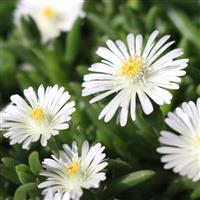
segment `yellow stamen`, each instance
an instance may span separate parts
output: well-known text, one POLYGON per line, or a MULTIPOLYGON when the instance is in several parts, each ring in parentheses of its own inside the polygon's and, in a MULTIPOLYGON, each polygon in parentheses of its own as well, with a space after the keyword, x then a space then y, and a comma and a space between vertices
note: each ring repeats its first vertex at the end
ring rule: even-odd
POLYGON ((78 162, 75 161, 71 163, 71 164, 67 169, 67 171, 71 174, 73 174, 77 172, 79 168, 79 166, 78 162))
POLYGON ((50 7, 46 7, 43 11, 43 15, 48 18, 53 16, 54 14, 54 12, 52 8, 50 7))
POLYGON ((141 58, 138 56, 136 55, 124 61, 123 63, 119 74, 121 75, 130 77, 135 75, 138 74, 138 73, 140 70, 143 64, 143 62, 141 58))
POLYGON ((41 107, 38 106, 34 108, 31 113, 32 118, 36 120, 40 120, 44 118, 44 113, 41 107))

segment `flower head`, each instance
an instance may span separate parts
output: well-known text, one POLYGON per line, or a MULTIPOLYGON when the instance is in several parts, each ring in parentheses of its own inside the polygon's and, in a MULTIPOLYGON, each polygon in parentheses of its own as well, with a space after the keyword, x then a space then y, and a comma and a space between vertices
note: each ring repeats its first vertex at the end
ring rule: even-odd
POLYGON ((7 106, 3 113, 3 119, 2 128, 7 132, 3 135, 7 138, 10 138, 10 144, 23 143, 23 148, 28 148, 30 143, 39 140, 40 137, 42 146, 46 146, 47 141, 50 137, 58 134, 60 130, 68 129, 69 125, 68 123, 71 119, 70 115, 75 111, 74 105, 76 104, 73 102, 68 102, 70 96, 68 92, 64 91, 64 87, 59 88, 57 85, 50 87, 50 86, 45 89, 41 84, 37 93, 30 87, 24 90, 25 99, 18 95, 11 96, 11 105, 7 106))
POLYGON ((60 151, 60 157, 59 159, 52 155, 52 159, 44 159, 43 163, 43 167, 45 170, 40 174, 47 177, 47 180, 41 183, 38 187, 40 188, 44 188, 43 193, 46 197, 43 199, 57 199, 61 200, 68 199, 79 199, 82 194, 82 188, 88 189, 91 188, 98 188, 100 182, 106 179, 104 172, 100 172, 107 166, 107 162, 104 161, 105 157, 104 151, 104 147, 99 143, 89 148, 89 145, 87 141, 85 141, 82 146, 81 154, 79 157, 77 146, 75 142, 72 143, 72 147, 66 144, 63 147, 64 151, 60 151))
POLYGON ((82 95, 86 96, 97 93, 101 93, 91 100, 90 103, 96 102, 114 93, 117 95, 108 103, 99 115, 99 119, 103 118, 106 123, 112 118, 119 108, 122 108, 119 117, 120 125, 125 126, 127 122, 129 110, 133 121, 136 117, 135 111, 136 107, 136 96, 138 96, 140 103, 145 114, 149 114, 153 111, 153 107, 150 98, 156 103, 160 105, 167 103, 168 105, 172 98, 172 94, 166 90, 169 89, 178 89, 179 87, 178 83, 181 81, 180 76, 186 75, 184 69, 187 65, 188 59, 176 59, 184 53, 181 49, 174 49, 163 55, 164 51, 175 42, 167 42, 170 36, 163 36, 156 44, 155 39, 158 35, 158 31, 154 31, 150 36, 145 47, 142 47, 142 43, 143 39, 142 35, 137 35, 129 34, 127 37, 127 41, 128 49, 125 44, 120 39, 115 42, 108 40, 106 43, 109 48, 100 47, 97 51, 98 55, 104 59, 101 62, 93 64, 89 69, 92 73, 84 76, 84 79, 82 95))
POLYGON ((181 107, 176 108, 175 112, 173 113, 170 112, 167 119, 165 120, 168 126, 176 131, 178 133, 173 133, 169 131, 162 131, 159 141, 164 145, 157 149, 158 152, 165 155, 161 157, 161 162, 165 163, 164 168, 169 169, 173 168, 173 171, 183 176, 186 176, 194 181, 200 180, 200 97, 195 103, 191 101, 187 103, 184 102, 181 107))
POLYGON ((31 16, 35 21, 37 25, 39 30, 41 33, 43 42, 46 42, 55 38, 59 36, 60 32, 62 31, 69 32, 72 27, 75 21, 78 17, 83 17, 84 15, 82 8, 84 0, 75 0, 71 1, 65 0, 33 0, 35 1, 20 0, 17 6, 17 8, 15 12, 15 24, 18 25, 20 24, 20 19, 22 16, 26 17, 27 16, 31 16))

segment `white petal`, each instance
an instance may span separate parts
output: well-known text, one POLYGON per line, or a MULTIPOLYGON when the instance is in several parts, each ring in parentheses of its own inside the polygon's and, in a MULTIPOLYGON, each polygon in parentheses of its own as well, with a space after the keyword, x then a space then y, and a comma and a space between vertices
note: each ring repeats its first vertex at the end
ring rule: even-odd
POLYGON ((142 35, 136 35, 136 53, 139 57, 141 55, 142 49, 142 45, 143 39, 142 35))
POLYGON ((145 114, 149 114, 153 111, 153 107, 152 104, 149 99, 144 92, 138 91, 137 93, 141 104, 142 106, 142 108, 145 114))
POLYGON ((133 34, 128 34, 127 38, 127 42, 129 50, 130 56, 133 57, 134 56, 136 52, 135 51, 135 39, 133 34))

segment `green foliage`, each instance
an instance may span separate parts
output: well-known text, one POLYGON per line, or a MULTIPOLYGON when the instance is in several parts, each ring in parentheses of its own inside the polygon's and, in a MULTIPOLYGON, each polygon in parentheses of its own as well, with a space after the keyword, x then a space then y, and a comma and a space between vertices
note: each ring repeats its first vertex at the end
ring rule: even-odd
POLYGON ((34 181, 34 177, 30 170, 28 166, 24 164, 20 164, 16 166, 16 172, 18 176, 18 178, 22 184, 28 183, 34 181))
POLYGON ((134 172, 119 178, 117 180, 113 180, 113 182, 108 185, 107 191, 107 195, 111 194, 115 195, 131 188, 134 186, 139 184, 147 180, 152 177, 155 173, 153 171, 147 170, 142 170, 140 171, 134 172))
POLYGON ((5 178, 14 183, 14 184, 18 184, 19 182, 18 177, 17 177, 15 172, 13 171, 14 170, 7 167, 4 165, 0 164, 0 175, 5 178))
POLYGON ((71 31, 69 33, 66 39, 66 48, 65 53, 66 51, 65 56, 66 61, 68 64, 72 64, 74 63, 80 47, 80 41, 81 37, 80 39, 81 34, 80 31, 80 19, 77 19, 73 26, 71 31))
POLYGON ((200 32, 200 3, 196 0, 189 0, 185 1, 173 0, 162 1, 156 0, 102 0, 86 1, 84 8, 86 13, 85 19, 77 19, 69 33, 63 33, 51 44, 42 44, 40 34, 34 21, 30 18, 23 18, 21 28, 15 27, 12 22, 12 17, 15 1, 0 0, 0 7, 0 108, 8 104, 10 95, 17 93, 21 94, 22 90, 30 86, 37 88, 40 84, 49 85, 57 84, 66 88, 76 103, 76 111, 72 116, 72 121, 69 129, 61 133, 48 141, 48 146, 44 148, 37 144, 33 144, 29 151, 21 150, 21 146, 17 145, 10 146, 8 142, 3 136, 3 132, 0 132, 0 200, 23 200, 28 199, 33 200, 42 199, 41 192, 36 186, 43 180, 40 175, 41 167, 41 161, 52 153, 58 156, 58 151, 65 142, 69 144, 75 140, 80 145, 86 138, 91 143, 101 142, 105 147, 109 165, 106 169, 107 179, 101 185, 99 189, 84 191, 83 199, 125 199, 144 200, 148 199, 157 200, 200 200, 200 182, 194 183, 188 179, 179 176, 170 171, 164 170, 156 149, 159 145, 158 138, 161 130, 165 129, 164 120, 168 112, 173 110, 184 101, 193 100, 200 96, 200 84, 199 80, 200 74, 200 42, 199 38, 200 32), (161 34, 170 34, 172 40, 176 41, 174 46, 184 48, 184 57, 190 58, 187 74, 182 81, 179 90, 173 92, 172 104, 160 106, 154 105, 154 111, 151 115, 147 116, 142 113, 140 106, 137 107, 137 120, 133 122, 129 119, 127 126, 123 128, 116 124, 116 118, 106 124, 103 120, 98 120, 98 115, 106 102, 102 101, 94 105, 89 104, 89 98, 81 97, 81 83, 91 64, 100 60, 95 53, 99 46, 105 46, 105 42, 108 38, 113 40, 118 39, 125 40, 128 33, 142 33, 145 41, 150 33, 157 28, 161 34))
POLYGON ((36 183, 26 183, 28 184, 24 184, 17 189, 14 195, 14 200, 26 200, 28 195, 31 196, 33 197, 28 199, 36 199, 37 195, 33 195, 33 191, 36 190, 37 190, 37 186, 36 183))
POLYGON ((36 175, 39 175, 39 173, 41 169, 41 164, 40 164, 38 152, 34 151, 36 152, 33 152, 30 154, 28 159, 30 168, 32 172, 36 175))

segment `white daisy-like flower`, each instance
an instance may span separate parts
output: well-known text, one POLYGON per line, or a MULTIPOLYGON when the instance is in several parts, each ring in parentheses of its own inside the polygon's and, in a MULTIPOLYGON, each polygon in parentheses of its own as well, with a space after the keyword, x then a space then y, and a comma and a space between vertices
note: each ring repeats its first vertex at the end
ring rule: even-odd
POLYGON ((174 129, 178 133, 173 133, 170 131, 162 131, 159 140, 164 146, 158 148, 157 151, 162 154, 166 154, 161 157, 161 162, 166 163, 164 166, 165 169, 169 169, 173 168, 173 171, 183 176, 186 176, 194 181, 200 180, 200 99, 199 97, 195 105, 195 103, 191 101, 187 103, 185 101, 181 107, 176 108, 175 112, 173 113, 170 112, 167 119, 165 121, 170 128, 174 129))
POLYGON ((57 37, 60 35, 60 32, 66 32, 70 31, 75 21, 78 17, 83 17, 84 13, 82 9, 84 1, 85 0, 71 0, 73 1, 65 0, 30 0, 20 0, 17 5, 17 7, 14 16, 14 21, 17 26, 20 25, 20 19, 23 15, 24 17, 28 16, 31 16, 34 20, 35 21, 42 36, 42 39, 44 43, 57 37))
POLYGON ((40 174, 47 177, 47 180, 38 185, 39 188, 44 188, 43 192, 45 200, 53 199, 66 200, 71 199, 78 200, 82 195, 82 188, 86 189, 93 188, 98 188, 101 180, 102 181, 106 179, 105 173, 101 171, 107 166, 107 162, 105 162, 105 153, 103 153, 105 147, 99 143, 89 148, 89 145, 87 141, 85 141, 82 146, 81 154, 79 157, 77 146, 75 142, 72 143, 72 147, 66 144, 63 147, 64 151, 60 151, 60 157, 59 159, 52 155, 52 159, 44 159, 43 164, 44 171, 40 174))
POLYGON ((70 98, 69 92, 65 91, 64 87, 60 87, 60 88, 56 85, 52 87, 49 86, 45 89, 41 84, 36 94, 32 87, 24 90, 25 100, 20 96, 16 94, 11 96, 11 104, 7 106, 3 113, 3 120, 2 127, 6 132, 4 135, 5 137, 10 139, 10 144, 12 145, 16 143, 23 143, 23 148, 28 149, 31 142, 35 142, 41 138, 41 145, 46 146, 49 138, 58 134, 59 130, 63 130, 69 128, 69 123, 68 123, 71 119, 71 115, 75 110, 74 105, 76 104, 72 101, 68 102, 70 98))
POLYGON ((96 53, 104 59, 101 62, 93 64, 89 69, 92 73, 84 76, 84 79, 82 95, 86 96, 97 93, 101 93, 91 100, 90 103, 96 102, 114 93, 117 95, 107 104, 99 115, 99 119, 103 118, 106 123, 112 118, 119 108, 122 108, 119 116, 120 126, 126 126, 129 110, 129 108, 132 120, 136 120, 135 108, 136 110, 136 96, 138 96, 140 103, 145 114, 149 114, 154 110, 150 98, 159 105, 165 104, 165 103, 169 104, 172 98, 172 94, 166 90, 169 89, 179 89, 180 76, 186 75, 183 69, 187 67, 188 59, 177 59, 177 57, 181 56, 183 53, 182 49, 177 48, 168 52, 163 55, 163 54, 175 41, 167 42, 170 36, 169 35, 163 36, 156 44, 155 40, 159 32, 156 29, 150 36, 145 47, 143 49, 143 38, 140 34, 135 36, 132 34, 127 35, 127 41, 128 49, 125 44, 125 43, 120 40, 114 42, 110 40, 106 41, 108 48, 100 47, 96 53))

